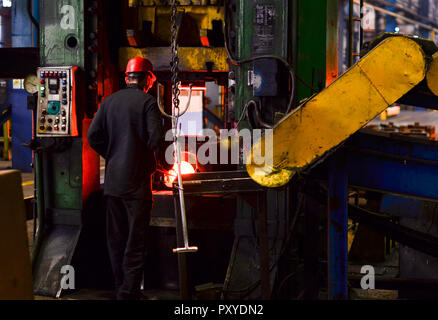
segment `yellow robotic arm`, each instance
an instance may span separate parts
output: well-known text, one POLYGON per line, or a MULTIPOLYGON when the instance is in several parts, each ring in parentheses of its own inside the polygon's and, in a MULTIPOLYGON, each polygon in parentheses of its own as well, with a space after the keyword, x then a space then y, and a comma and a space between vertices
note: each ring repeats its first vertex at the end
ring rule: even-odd
POLYGON ((342 75, 322 91, 308 100, 276 125, 273 130, 273 144, 266 143, 267 148, 265 150, 265 138, 254 144, 250 152, 246 167, 251 178, 262 186, 271 187, 279 187, 286 184, 295 173, 313 163, 337 146, 413 88, 425 78, 427 69, 426 56, 419 44, 409 38, 400 36, 385 39, 342 75), (264 154, 266 160, 259 165, 254 160, 254 154, 264 154))

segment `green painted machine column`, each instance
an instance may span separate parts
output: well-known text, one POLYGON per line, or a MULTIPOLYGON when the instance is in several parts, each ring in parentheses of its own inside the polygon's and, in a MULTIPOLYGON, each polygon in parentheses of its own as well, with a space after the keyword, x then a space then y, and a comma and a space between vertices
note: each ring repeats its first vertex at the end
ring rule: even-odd
MULTIPOLYGON (((271 226, 276 225, 278 216, 285 216, 287 210, 284 204, 288 192, 286 188, 282 190, 268 190, 257 195, 256 207, 241 196, 237 200, 237 214, 234 230, 236 239, 234 250, 239 258, 235 263, 229 265, 229 280, 226 284, 229 291, 235 291, 260 280, 260 286, 255 287, 246 298, 253 299, 260 297, 264 299, 269 299, 272 290, 277 269, 270 264, 278 258, 280 246, 285 236, 281 231, 273 237, 275 231, 271 226), (252 245, 259 240, 253 239, 252 218, 254 214, 262 238, 260 248, 252 245)), ((289 0, 238 0, 234 17, 235 43, 234 57, 238 60, 248 59, 264 55, 276 56, 287 60, 289 41, 288 37, 289 13, 289 0)), ((288 91, 279 79, 283 65, 276 59, 270 58, 251 62, 229 67, 235 74, 235 97, 234 101, 235 121, 242 119, 239 125, 239 129, 249 128, 249 123, 243 113, 248 102, 253 99, 260 102, 264 110, 274 110, 281 105, 283 108, 287 105, 288 91), (265 87, 258 91, 256 87, 256 80, 257 76, 264 77, 265 87), (276 87, 270 87, 270 72, 276 73, 276 87)), ((236 299, 238 295, 228 294, 227 299, 236 299)), ((279 226, 280 230, 284 230, 284 226, 279 226)), ((287 79, 287 73, 283 78, 287 79)))
POLYGON ((94 93, 90 90, 85 90, 85 69, 91 57, 85 37, 86 25, 89 30, 93 16, 92 10, 85 11, 85 4, 92 5, 92 1, 82 0, 40 0, 40 62, 42 67, 76 66, 80 71, 74 81, 75 92, 82 92, 74 96, 75 106, 79 136, 55 137, 45 137, 37 138, 41 146, 41 151, 36 152, 36 177, 38 218, 39 226, 32 254, 35 294, 59 297, 62 291, 61 280, 63 276, 61 267, 73 264, 79 276, 79 266, 75 264, 75 257, 82 254, 77 248, 84 231, 84 221, 91 218, 86 208, 90 206, 89 199, 90 194, 99 189, 99 157, 89 146, 86 139, 86 133, 91 120, 86 118, 86 111, 96 107, 87 102, 86 97, 94 93))
MULTIPOLYGON (((272 55, 287 59, 288 53, 288 25, 289 1, 285 0, 276 1, 268 0, 239 0, 237 4, 237 11, 236 18, 238 22, 236 26, 237 33, 236 50, 235 56, 238 60, 247 59, 263 55, 272 55)), ((235 118, 240 119, 246 103, 254 96, 253 92, 253 88, 250 82, 251 72, 254 68, 254 64, 250 62, 239 66, 236 70, 235 118)), ((240 128, 247 127, 245 120, 242 120, 240 128)), ((274 58, 268 62, 277 62, 274 58)), ((263 60, 265 64, 269 60, 263 60)))
MULTIPOLYGON (((262 55, 273 55, 287 60, 293 67, 296 76, 294 96, 294 107, 298 106, 300 101, 320 91, 335 79, 338 73, 337 54, 337 44, 338 0, 292 0, 288 1, 248 0, 237 0, 235 23, 236 34, 234 55, 236 59, 240 60, 262 55)), ((256 68, 255 63, 250 62, 231 67, 235 72, 235 120, 243 119, 239 125, 239 129, 248 128, 249 124, 244 115, 245 105, 255 96, 254 83, 251 72, 256 68)), ((266 191, 267 206, 266 218, 268 227, 274 225, 276 211, 285 216, 289 214, 287 207, 278 209, 281 203, 286 203, 288 199, 289 185, 282 188, 271 189, 266 191)), ((247 219, 252 215, 254 209, 243 199, 238 200, 238 214, 235 225, 235 236, 239 239, 250 238, 251 232, 247 229, 251 222, 247 219)), ((290 88, 283 83, 288 83, 288 78, 282 76, 281 81, 283 85, 274 96, 255 97, 265 104, 260 107, 263 112, 270 108, 287 103, 290 88)), ((248 298, 260 296, 269 297, 266 288, 273 285, 277 270, 274 266, 269 274, 268 287, 265 283, 263 291, 258 287, 248 298)), ((258 277, 266 282, 266 277, 259 271, 238 274, 241 283, 250 283, 258 277)), ((242 257, 250 261, 254 259, 253 254, 245 257, 245 252, 252 252, 251 246, 242 241, 234 250, 242 257)), ((269 239, 269 246, 274 253, 278 245, 269 239)), ((267 238, 272 237, 275 231, 267 227, 267 238)), ((278 258, 275 254, 269 254, 269 260, 274 261, 278 258)), ((276 59, 278 67, 286 71, 286 67, 276 59)), ((257 258, 256 263, 262 264, 261 253, 257 258)), ((231 283, 231 289, 236 289, 240 286, 231 283)), ((285 236, 279 233, 277 238, 281 240, 285 236)), ((275 59, 267 59, 262 61, 270 62, 275 59)), ((264 65, 256 67, 262 69, 264 65)), ((261 216, 258 211, 256 217, 261 216)))
POLYGON ((336 78, 338 74, 338 61, 337 57, 338 37, 338 0, 314 0, 310 1, 302 0, 294 0, 292 12, 293 22, 290 26, 292 35, 292 45, 291 43, 293 65, 297 76, 304 81, 297 80, 296 102, 309 97, 314 93, 320 91, 324 88, 336 78), (310 89, 309 86, 315 89, 310 89))
POLYGON ((42 66, 64 66, 73 65, 83 68, 85 59, 84 54, 84 0, 68 0, 62 1, 44 0, 40 0, 40 17, 41 21, 40 30, 40 54, 42 66))

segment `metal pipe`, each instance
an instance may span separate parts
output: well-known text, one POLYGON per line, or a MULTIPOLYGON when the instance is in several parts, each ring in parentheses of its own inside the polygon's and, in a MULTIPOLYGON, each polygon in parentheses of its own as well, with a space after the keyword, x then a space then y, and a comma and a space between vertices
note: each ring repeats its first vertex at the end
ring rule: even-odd
POLYGON ((174 147, 176 159, 177 167, 178 189, 180 203, 181 217, 182 228, 184 244, 184 247, 181 247, 173 249, 173 253, 195 252, 199 249, 195 246, 189 246, 187 225, 186 216, 186 212, 184 196, 184 192, 182 180, 181 167, 181 158, 179 142, 179 132, 177 128, 178 120, 178 116, 174 116, 172 119, 173 125, 173 130, 175 130, 174 135, 174 147))
MULTIPOLYGON (((33 16, 38 23, 38 27, 39 27, 40 15, 40 0, 33 0, 32 8, 33 16)), ((35 32, 31 33, 33 34, 33 43, 32 41, 33 46, 38 47, 39 42, 39 38, 40 32, 37 31, 39 31, 35 26, 35 32)))
POLYGON ((349 66, 350 68, 353 64, 353 44, 354 37, 353 39, 354 29, 353 10, 353 0, 349 0, 349 34, 348 32, 349 40, 349 45, 348 49, 349 55, 349 66))
POLYGON ((37 48, 39 45, 39 39, 40 27, 38 22, 33 15, 32 9, 32 5, 31 1, 33 0, 27 0, 27 13, 29 17, 29 18, 34 26, 35 26, 37 34, 37 48))
POLYGON ((363 42, 363 16, 364 18, 363 11, 363 5, 364 1, 362 0, 360 0, 360 24, 359 41, 359 53, 362 48, 363 42))
POLYGON ((177 172, 179 191, 179 198, 181 206, 181 216, 182 228, 184 244, 184 247, 187 248, 189 247, 188 240, 188 234, 186 217, 185 202, 183 190, 182 176, 181 171, 181 156, 178 135, 174 142, 177 166, 177 172))
POLYGON ((199 249, 195 246, 190 247, 188 241, 188 236, 185 205, 183 186, 181 172, 181 156, 179 142, 178 120, 181 115, 185 113, 188 109, 190 102, 192 91, 192 83, 189 86, 189 97, 185 108, 182 113, 174 108, 173 108, 171 116, 166 113, 161 105, 161 100, 157 103, 162 114, 172 119, 172 127, 174 138, 174 149, 176 160, 177 167, 178 189, 180 204, 182 228, 183 233, 184 247, 181 247, 173 249, 173 252, 178 253, 191 252, 195 252, 199 249))

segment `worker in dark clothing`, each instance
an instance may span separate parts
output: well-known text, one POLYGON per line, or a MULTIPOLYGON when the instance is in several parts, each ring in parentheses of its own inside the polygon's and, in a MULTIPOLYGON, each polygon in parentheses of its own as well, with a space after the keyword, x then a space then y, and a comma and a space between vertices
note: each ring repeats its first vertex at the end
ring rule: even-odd
POLYGON ((88 132, 88 139, 92 148, 106 160, 104 191, 106 200, 108 248, 114 276, 117 299, 136 299, 140 297, 140 288, 144 266, 147 232, 149 225, 152 204, 151 175, 156 170, 156 159, 160 160, 161 165, 166 169, 171 167, 165 164, 164 157, 164 135, 162 127, 162 121, 156 101, 152 96, 146 93, 152 86, 156 78, 152 71, 152 65, 147 59, 136 57, 128 61, 125 80, 128 87, 107 97, 102 103, 93 120, 88 132))

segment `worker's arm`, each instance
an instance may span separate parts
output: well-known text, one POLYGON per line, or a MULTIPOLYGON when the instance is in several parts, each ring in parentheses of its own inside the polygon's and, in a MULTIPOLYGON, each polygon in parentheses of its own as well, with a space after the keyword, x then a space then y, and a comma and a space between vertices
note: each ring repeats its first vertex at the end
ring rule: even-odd
POLYGON ((103 102, 94 117, 87 134, 89 144, 98 154, 105 158, 107 149, 107 143, 106 134, 104 128, 104 104, 103 102))
POLYGON ((148 147, 154 151, 156 159, 159 165, 166 170, 170 170, 173 164, 167 164, 165 157, 165 151, 169 143, 166 143, 165 138, 162 122, 162 118, 158 108, 157 103, 154 102, 146 106, 146 116, 148 135, 148 147))

